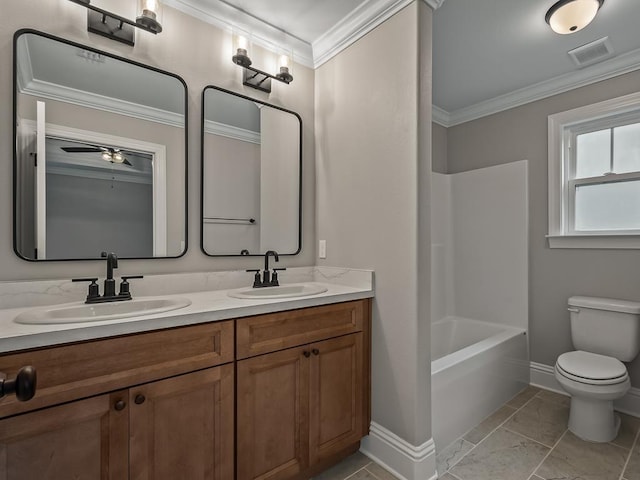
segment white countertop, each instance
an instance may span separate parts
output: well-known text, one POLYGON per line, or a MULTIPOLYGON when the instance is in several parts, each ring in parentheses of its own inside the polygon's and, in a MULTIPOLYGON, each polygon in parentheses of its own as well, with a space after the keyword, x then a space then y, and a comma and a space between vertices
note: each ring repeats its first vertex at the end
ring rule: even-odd
MULTIPOLYGON (((311 296, 277 299, 239 299, 228 296, 229 289, 164 294, 158 297, 146 296, 144 298, 185 298, 191 301, 190 305, 180 309, 162 313, 103 321, 76 323, 36 325, 19 324, 14 321, 15 317, 23 312, 43 307, 22 307, 0 309, 0 353, 134 333, 256 315, 374 297, 373 272, 369 272, 370 282, 344 282, 352 285, 333 282, 341 276, 326 276, 326 268, 321 276, 324 281, 318 282, 306 282, 319 284, 327 288, 325 292, 311 296)), ((83 301, 77 301, 67 305, 80 305, 83 301)), ((143 298, 136 295, 134 289, 133 294, 135 298, 143 298)))

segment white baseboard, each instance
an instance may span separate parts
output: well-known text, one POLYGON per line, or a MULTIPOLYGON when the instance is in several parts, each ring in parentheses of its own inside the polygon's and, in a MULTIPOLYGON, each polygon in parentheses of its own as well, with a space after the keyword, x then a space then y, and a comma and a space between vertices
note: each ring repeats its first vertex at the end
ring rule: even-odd
POLYGON ((372 421, 370 428, 370 434, 362 440, 360 451, 394 475, 400 480, 437 480, 435 457, 435 445, 432 438, 420 446, 414 446, 387 429, 372 421))
MULTIPOLYGON (((554 371, 554 367, 534 362, 530 362, 530 384, 542 388, 562 394, 567 395, 558 382, 555 377, 554 371)), ((640 389, 632 387, 628 393, 622 398, 614 402, 615 409, 619 411, 633 416, 640 417, 640 389)))

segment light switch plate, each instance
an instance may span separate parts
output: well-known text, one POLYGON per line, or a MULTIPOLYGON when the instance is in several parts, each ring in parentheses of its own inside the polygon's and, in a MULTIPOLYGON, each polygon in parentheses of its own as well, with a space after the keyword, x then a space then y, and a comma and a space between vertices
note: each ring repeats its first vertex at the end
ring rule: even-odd
POLYGON ((318 252, 319 258, 324 259, 326 259, 326 240, 319 240, 319 248, 318 252))

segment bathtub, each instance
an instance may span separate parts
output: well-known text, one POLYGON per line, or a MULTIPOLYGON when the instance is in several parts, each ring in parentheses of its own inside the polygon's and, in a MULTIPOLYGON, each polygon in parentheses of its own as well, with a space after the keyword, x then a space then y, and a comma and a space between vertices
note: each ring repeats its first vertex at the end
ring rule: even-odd
POLYGON ((431 334, 432 416, 433 437, 438 452, 476 425, 517 393, 529 383, 528 341, 524 329, 457 317, 448 317, 432 324, 431 334))

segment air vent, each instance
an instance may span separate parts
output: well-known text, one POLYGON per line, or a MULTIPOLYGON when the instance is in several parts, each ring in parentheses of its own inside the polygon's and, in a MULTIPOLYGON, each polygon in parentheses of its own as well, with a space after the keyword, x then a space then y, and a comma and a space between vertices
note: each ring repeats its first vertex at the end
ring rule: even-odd
POLYGON ((579 67, 584 67, 604 60, 613 56, 614 56, 614 52, 613 47, 608 37, 603 37, 603 38, 576 48, 568 52, 571 57, 578 66, 579 67))

